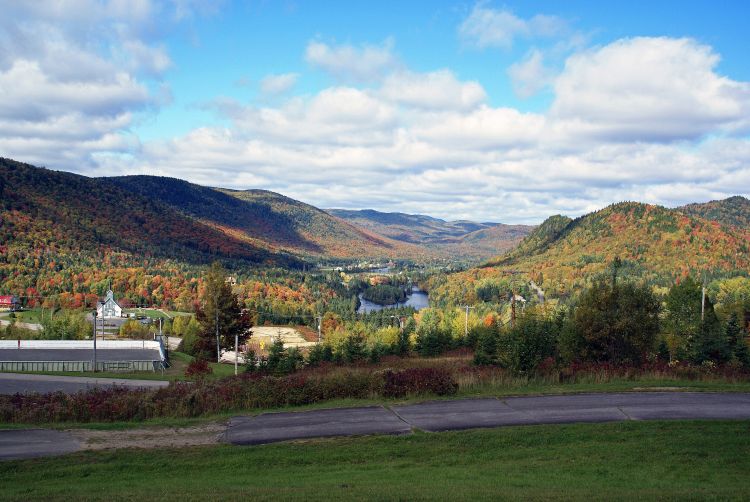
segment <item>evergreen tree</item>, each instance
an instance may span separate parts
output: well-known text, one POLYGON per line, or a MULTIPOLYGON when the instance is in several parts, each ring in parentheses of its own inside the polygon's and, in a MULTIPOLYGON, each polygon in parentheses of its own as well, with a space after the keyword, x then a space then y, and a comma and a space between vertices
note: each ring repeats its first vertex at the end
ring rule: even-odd
POLYGON ((233 350, 235 335, 239 335, 239 342, 243 343, 249 335, 250 321, 249 316, 244 312, 236 295, 233 294, 231 287, 226 280, 226 272, 219 263, 215 262, 210 268, 205 278, 205 288, 202 298, 202 306, 196 311, 196 318, 201 327, 196 348, 197 355, 204 358, 218 359, 218 351, 222 349, 233 350))
POLYGON ((576 333, 580 336, 581 358, 590 361, 608 361, 618 363, 640 364, 648 352, 654 349, 656 337, 659 331, 659 320, 660 304, 648 286, 628 283, 621 284, 617 283, 615 271, 611 282, 599 281, 583 293, 573 314, 572 323, 576 333))
POLYGON ((750 350, 748 346, 747 340, 739 324, 737 313, 732 313, 727 323, 725 330, 725 334, 729 349, 731 351, 732 359, 744 367, 750 367, 750 350))

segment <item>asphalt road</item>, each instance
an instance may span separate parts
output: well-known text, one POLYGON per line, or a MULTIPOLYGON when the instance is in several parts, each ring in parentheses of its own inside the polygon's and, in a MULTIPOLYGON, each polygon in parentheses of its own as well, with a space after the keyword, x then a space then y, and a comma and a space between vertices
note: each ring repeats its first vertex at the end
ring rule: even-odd
MULTIPOLYGON (((0 349, 0 361, 89 361, 93 360, 93 349, 0 349)), ((130 361, 134 360, 155 361, 161 360, 161 356, 158 350, 150 349, 97 349, 97 361, 130 361)))
POLYGON ((389 409, 378 407, 263 414, 253 417, 238 417, 232 420, 224 436, 226 442, 239 445, 257 444, 312 437, 341 436, 369 434, 403 434, 415 429, 433 432, 476 428, 521 425, 632 420, 709 419, 750 419, 750 393, 707 393, 655 392, 649 393, 594 394, 510 398, 502 399, 471 399, 447 401, 433 401, 410 405, 394 406, 389 409))
POLYGON ((33 393, 33 392, 44 393, 61 391, 68 393, 74 393, 94 387, 117 385, 138 388, 157 388, 167 386, 169 382, 158 380, 143 380, 64 376, 15 373, 0 373, 0 394, 33 393))
MULTIPOLYGON (((307 438, 377 434, 407 434, 416 429, 433 432, 476 428, 542 424, 636 420, 707 419, 737 419, 750 420, 750 393, 648 392, 644 393, 592 394, 509 398, 503 399, 474 399, 435 401, 386 408, 377 406, 263 414, 251 417, 236 417, 231 419, 223 436, 223 441, 237 445, 251 445, 307 438)), ((0 459, 25 458, 47 455, 57 455, 77 450, 81 447, 69 433, 37 429, 16 431, 0 431, 0 459)))
POLYGON ((78 441, 66 432, 40 429, 31 430, 0 430, 0 460, 9 460, 60 455, 77 451, 81 446, 78 441))

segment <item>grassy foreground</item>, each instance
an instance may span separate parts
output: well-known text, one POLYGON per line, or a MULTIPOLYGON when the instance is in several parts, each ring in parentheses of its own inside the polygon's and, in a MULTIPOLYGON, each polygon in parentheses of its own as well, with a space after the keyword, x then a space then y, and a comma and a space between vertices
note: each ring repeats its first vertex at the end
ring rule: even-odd
POLYGON ((510 498, 539 499, 744 499, 750 484, 750 421, 692 422, 637 422, 518 427, 433 434, 421 433, 398 437, 369 437, 312 441, 251 447, 212 446, 171 450, 125 450, 79 453, 65 457, 0 463, 0 500, 148 500, 248 500, 288 499, 305 500, 358 499, 454 500, 510 498))

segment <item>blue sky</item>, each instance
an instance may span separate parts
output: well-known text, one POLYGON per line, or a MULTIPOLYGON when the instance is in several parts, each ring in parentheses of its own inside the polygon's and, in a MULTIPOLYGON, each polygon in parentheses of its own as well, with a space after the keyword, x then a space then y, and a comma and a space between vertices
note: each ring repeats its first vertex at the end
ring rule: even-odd
POLYGON ((476 2, 199 2, 188 0, 44 0, 29 2, 0 1, 0 69, 0 156, 94 176, 145 173, 181 177, 201 184, 274 190, 322 207, 370 208, 431 214, 438 217, 534 223, 555 212, 576 215, 625 199, 670 205, 750 193, 750 67, 747 63, 749 4, 741 1, 609 2, 572 1, 476 2))

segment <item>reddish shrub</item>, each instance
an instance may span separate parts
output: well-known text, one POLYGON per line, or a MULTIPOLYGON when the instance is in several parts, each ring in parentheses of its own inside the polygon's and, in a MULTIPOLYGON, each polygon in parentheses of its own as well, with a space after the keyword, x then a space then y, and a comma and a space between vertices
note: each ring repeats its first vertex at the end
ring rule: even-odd
POLYGON ((185 376, 191 378, 201 378, 207 375, 212 373, 212 368, 208 364, 208 362, 204 359, 195 359, 189 363, 185 371, 185 376))
POLYGON ((402 397, 408 394, 426 394, 449 395, 455 394, 458 389, 458 385, 450 371, 440 368, 411 368, 398 371, 387 370, 383 372, 384 384, 383 391, 383 395, 387 397, 402 397))

